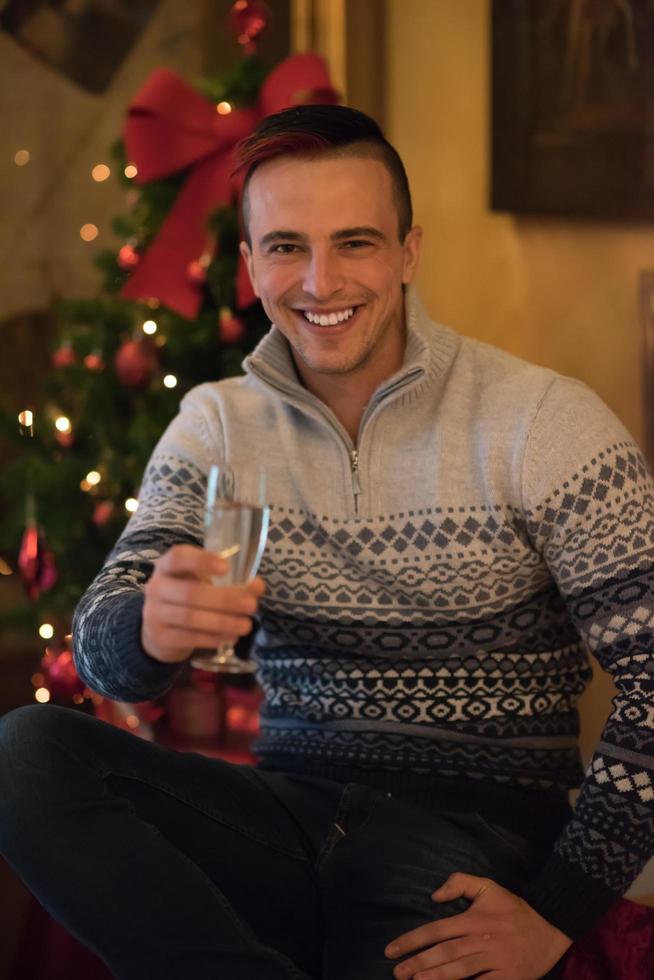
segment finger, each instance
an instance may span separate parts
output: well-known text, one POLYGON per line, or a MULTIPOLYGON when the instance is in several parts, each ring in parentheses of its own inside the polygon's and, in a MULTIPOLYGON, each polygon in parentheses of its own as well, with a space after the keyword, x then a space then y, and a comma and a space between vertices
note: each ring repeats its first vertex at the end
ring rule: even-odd
POLYGON ((146 588, 150 598, 157 602, 166 603, 176 606, 184 606, 200 609, 215 611, 221 610, 230 613, 251 616, 257 612, 257 597, 244 587, 232 586, 216 586, 191 579, 181 579, 170 576, 165 576, 146 588))
POLYGON ((258 576, 248 581, 245 587, 255 598, 259 598, 265 594, 266 590, 265 582, 258 576))
POLYGON ((467 978, 474 977, 478 980, 482 978, 495 978, 500 976, 494 971, 486 972, 482 957, 474 955, 446 965, 432 968, 425 968, 409 974, 394 974, 398 980, 467 980, 467 978))
POLYGON ((475 935, 438 944, 398 964, 394 970, 394 976, 399 979, 421 976, 421 971, 438 968, 443 970, 435 975, 449 977, 446 968, 452 968, 452 964, 462 965, 469 972, 457 973, 453 972, 452 976, 468 977, 482 969, 490 968, 492 961, 492 952, 485 937, 475 935))
POLYGON ((491 888, 497 886, 491 879, 475 876, 460 872, 455 872, 431 896, 434 901, 441 902, 451 901, 458 898, 464 897, 472 901, 478 899, 491 888))
POLYGON ((220 633, 206 633, 198 631, 188 631, 171 627, 163 627, 154 635, 157 648, 168 653, 182 653, 185 660, 194 650, 203 649, 214 650, 224 643, 234 645, 238 642, 239 636, 220 633))
POLYGON ((468 913, 464 913, 445 919, 430 922, 399 936, 388 944, 384 952, 387 957, 393 959, 446 940, 465 936, 467 931, 473 931, 467 929, 464 918, 468 913))
POLYGON ((155 568, 157 572, 161 572, 167 575, 178 576, 192 575, 199 578, 209 578, 213 575, 224 575, 228 570, 228 563, 217 555, 199 546, 191 545, 174 545, 157 560, 155 568))
POLYGON ((200 609, 185 605, 176 605, 166 602, 155 601, 150 604, 148 620, 152 628, 153 623, 161 627, 176 630, 181 630, 189 634, 200 632, 212 635, 225 634, 238 637, 246 635, 252 630, 252 622, 249 617, 232 615, 228 612, 200 609))

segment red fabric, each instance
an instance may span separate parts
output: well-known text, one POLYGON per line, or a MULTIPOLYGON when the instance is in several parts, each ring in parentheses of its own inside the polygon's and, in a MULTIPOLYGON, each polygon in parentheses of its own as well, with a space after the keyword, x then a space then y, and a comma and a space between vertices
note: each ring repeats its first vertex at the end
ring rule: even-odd
MULTIPOLYGON (((75 939, 46 912, 34 899, 29 909, 22 938, 17 953, 14 966, 7 980, 111 980, 112 975, 105 965, 89 950, 75 939)), ((70 873, 74 879, 74 863, 70 873)))
POLYGON ((651 980, 654 976, 654 909, 623 899, 604 915, 590 933, 572 947, 566 956, 562 980, 651 980))
MULTIPOLYGON (((186 318, 195 318, 201 305, 202 291, 188 276, 188 265, 206 251, 208 243, 207 218, 211 211, 238 198, 242 180, 230 176, 234 165, 233 154, 236 144, 251 133, 260 119, 290 106, 315 102, 336 102, 338 97, 331 85, 325 63, 318 55, 308 53, 289 57, 272 71, 262 85, 256 107, 235 110, 226 115, 217 114, 215 106, 169 69, 157 68, 131 103, 124 131, 129 161, 137 166, 137 183, 145 183, 189 168, 189 175, 161 229, 122 290, 122 296, 131 299, 156 298, 186 318)), ((244 308, 256 298, 240 258, 237 282, 237 307, 244 308)))

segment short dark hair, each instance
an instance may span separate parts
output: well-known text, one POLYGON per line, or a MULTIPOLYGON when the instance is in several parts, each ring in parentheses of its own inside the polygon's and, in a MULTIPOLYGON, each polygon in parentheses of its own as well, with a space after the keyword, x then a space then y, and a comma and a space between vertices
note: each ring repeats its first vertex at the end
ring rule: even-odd
POLYGON ((312 159, 320 156, 335 157, 358 157, 378 159, 390 174, 398 217, 398 234, 401 242, 412 227, 412 201, 406 172, 399 154, 387 140, 376 121, 359 110, 339 105, 318 104, 293 107, 264 118, 251 135, 239 143, 236 153, 236 173, 245 172, 242 203, 244 228, 249 241, 248 222, 248 183, 256 169, 268 160, 287 155, 312 159))

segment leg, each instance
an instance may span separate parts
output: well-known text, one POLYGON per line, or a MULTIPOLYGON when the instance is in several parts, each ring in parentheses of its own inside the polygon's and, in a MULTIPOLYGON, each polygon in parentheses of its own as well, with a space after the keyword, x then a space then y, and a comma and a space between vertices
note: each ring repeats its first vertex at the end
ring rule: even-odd
POLYGON ((82 714, 49 706, 35 706, 14 711, 0 721, 0 849, 44 906, 75 935, 99 954, 118 978, 205 978, 301 980, 319 971, 315 964, 321 944, 316 880, 294 820, 252 769, 163 749, 82 714))
POLYGON ((333 837, 330 848, 325 852, 319 871, 325 906, 326 935, 323 968, 323 980, 392 980, 394 964, 382 952, 390 940, 422 924, 466 910, 467 900, 441 904, 432 902, 431 894, 455 870, 491 878, 515 892, 531 875, 545 856, 538 848, 507 835, 505 839, 474 813, 453 813, 410 806, 361 787, 349 787, 336 821, 343 832, 333 837))

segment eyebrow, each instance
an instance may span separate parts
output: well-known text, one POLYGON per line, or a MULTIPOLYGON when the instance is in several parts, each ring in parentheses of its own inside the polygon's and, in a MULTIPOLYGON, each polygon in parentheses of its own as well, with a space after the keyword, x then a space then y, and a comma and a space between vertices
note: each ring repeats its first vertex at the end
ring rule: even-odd
MULTIPOLYGON (((381 241, 386 241, 386 237, 383 232, 372 226, 357 226, 357 227, 342 229, 332 233, 329 239, 336 242, 348 239, 371 237, 381 241)), ((264 235, 259 242, 259 247, 264 247, 270 244, 282 241, 287 242, 306 242, 307 236, 295 231, 275 230, 264 235)))

